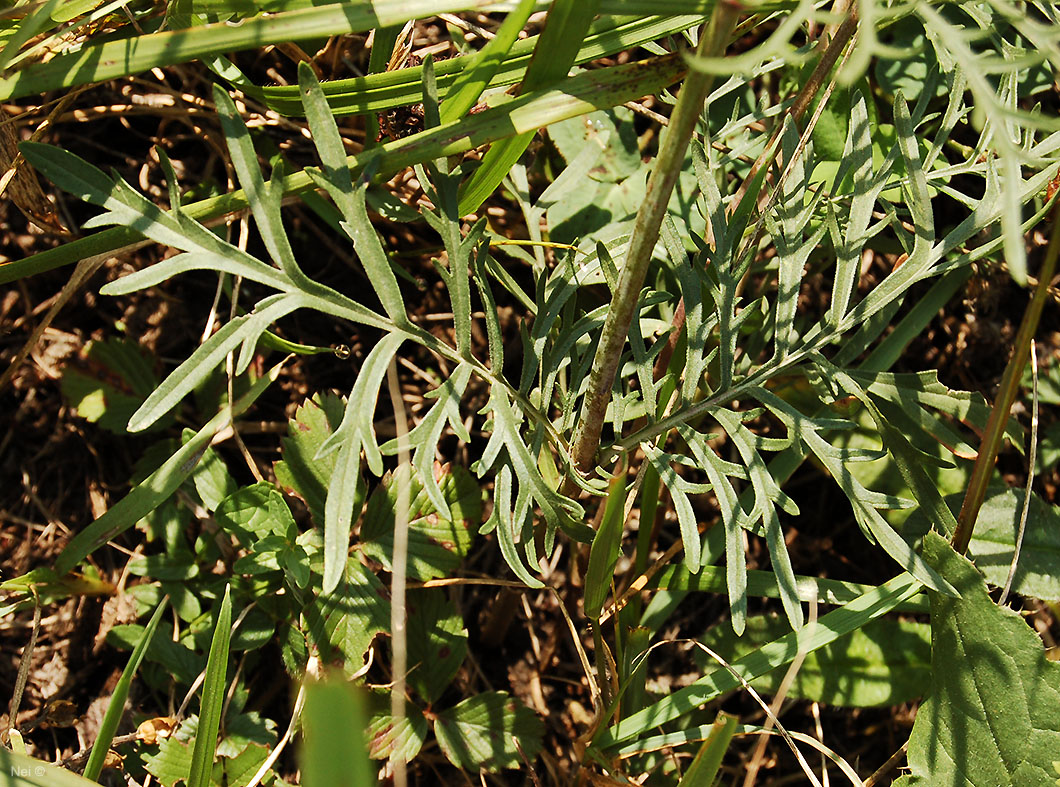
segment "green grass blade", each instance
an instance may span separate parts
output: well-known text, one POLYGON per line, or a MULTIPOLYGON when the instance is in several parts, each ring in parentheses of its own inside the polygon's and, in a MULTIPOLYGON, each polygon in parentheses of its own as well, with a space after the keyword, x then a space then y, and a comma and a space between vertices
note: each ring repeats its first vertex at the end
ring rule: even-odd
POLYGON ((167 599, 163 599, 156 608, 117 683, 84 769, 85 778, 97 782, 102 771, 105 759, 124 710, 133 678, 152 640, 167 603, 167 599))
POLYGON ((725 713, 719 713, 707 738, 702 745, 692 763, 682 776, 678 787, 711 787, 714 783, 724 755, 737 728, 738 718, 725 713))
POLYGON ((619 554, 624 518, 624 510, 626 494, 625 483, 626 472, 624 465, 611 480, 601 524, 592 542, 585 578, 584 607, 586 616, 592 619, 597 619, 610 588, 614 570, 619 554))
POLYGON ((0 745, 0 787, 98 787, 96 783, 57 766, 8 749, 0 745))
MULTIPOLYGON (((573 64, 589 26, 596 12, 600 0, 553 0, 546 21, 545 28, 539 39, 521 84, 522 91, 531 91, 547 87, 564 78, 573 64)), ((460 205, 461 215, 475 211, 481 204, 500 184, 529 144, 533 134, 524 134, 508 139, 495 149, 491 148, 483 158, 482 164, 465 184, 461 194, 460 205)))
POLYGON ((34 37, 49 24, 53 24, 52 14, 60 4, 62 0, 47 0, 49 1, 39 6, 24 20, 20 23, 0 54, 0 73, 7 67, 19 52, 24 44, 34 37))
MULTIPOLYGON (((745 680, 749 681, 792 661, 798 653, 816 650, 888 612, 915 595, 920 589, 920 583, 909 574, 904 573, 859 597, 846 605, 821 617, 816 625, 788 634, 733 662, 730 667, 745 680)), ((602 731, 595 741, 598 748, 610 750, 665 723, 685 716, 703 704, 724 693, 738 688, 742 685, 739 678, 727 669, 719 668, 698 680, 692 685, 674 692, 666 698, 602 731)))
MULTIPOLYGON (((367 76, 327 81, 321 85, 335 115, 359 114, 378 111, 419 102, 422 97, 422 65, 383 73, 372 73, 367 76)), ((591 26, 575 58, 575 65, 605 57, 680 32, 701 22, 699 16, 600 17, 591 26)), ((539 36, 533 36, 515 43, 488 84, 493 87, 515 84, 523 78, 539 36)), ((303 111, 296 86, 255 86, 244 79, 237 87, 267 104, 269 108, 286 115, 298 115, 303 111)), ((462 72, 471 54, 433 63, 440 92, 449 90, 462 72)))
POLYGON ((192 761, 187 783, 188 787, 211 787, 213 763, 221 717, 225 701, 231 630, 231 607, 230 586, 226 586, 218 613, 208 658, 203 686, 197 732, 192 753, 192 761))
POLYGON ((232 405, 230 413, 227 407, 216 415, 158 469, 100 517, 73 537, 56 560, 55 571, 61 575, 69 572, 89 554, 129 528, 171 496, 191 473, 215 434, 227 426, 232 418, 244 412, 278 376, 282 363, 254 383, 249 390, 232 405))
MULTIPOLYGON (((707 565, 694 575, 682 566, 669 567, 656 576, 646 587, 678 591, 727 593, 726 570, 724 566, 707 565)), ((815 601, 821 604, 846 604, 870 591, 877 590, 877 586, 854 583, 842 580, 796 575, 796 586, 800 600, 806 602, 815 601)), ((747 570, 747 594, 755 597, 780 598, 780 591, 775 574, 771 571, 757 570, 747 570)), ((896 607, 898 611, 925 613, 929 612, 929 599, 923 595, 918 595, 896 607)))
MULTIPOLYGON (((547 90, 526 94, 502 105, 449 124, 382 145, 368 152, 349 157, 348 164, 356 174, 376 155, 380 155, 379 175, 386 177, 409 166, 445 156, 454 155, 514 134, 527 133, 548 125, 657 92, 680 78, 684 70, 683 63, 675 55, 599 70, 576 76, 564 82, 561 90, 547 90)), ((76 262, 86 257, 109 253, 142 239, 141 235, 125 227, 116 227, 15 262, 0 265, 0 284, 76 262)), ((188 204, 182 209, 188 217, 202 221, 247 208, 248 201, 244 190, 188 204)), ((283 177, 282 184, 283 194, 297 194, 317 188, 315 183, 305 171, 283 177)))
POLYGON ((300 760, 303 787, 363 787, 375 783, 363 732, 369 724, 366 699, 359 688, 339 679, 324 681, 310 681, 305 685, 305 705, 303 713, 304 732, 300 760))
POLYGON ((282 41, 301 41, 370 30, 375 27, 401 24, 412 19, 469 10, 489 5, 485 0, 363 0, 357 3, 339 3, 285 12, 243 20, 237 25, 221 22, 179 30, 171 30, 85 46, 76 52, 58 56, 44 63, 31 66, 0 80, 0 99, 6 100, 139 73, 157 67, 182 63, 219 54, 260 47, 282 41))
POLYGON ((446 94, 440 113, 440 123, 445 123, 457 120, 465 115, 476 103, 484 90, 490 83, 514 44, 536 5, 536 0, 522 0, 515 10, 508 14, 494 38, 476 54, 472 55, 446 94))

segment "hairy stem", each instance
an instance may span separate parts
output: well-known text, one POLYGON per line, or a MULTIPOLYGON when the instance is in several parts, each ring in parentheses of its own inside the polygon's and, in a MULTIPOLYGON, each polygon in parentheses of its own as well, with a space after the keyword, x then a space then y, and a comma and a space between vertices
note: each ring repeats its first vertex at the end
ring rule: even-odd
MULTIPOLYGON (((647 186, 645 197, 638 212, 627 253, 604 325, 590 375, 590 381, 573 443, 572 457, 578 472, 587 473, 592 469, 599 446, 607 406, 629 328, 672 191, 680 173, 684 155, 699 118, 714 76, 691 69, 682 87, 647 186)), ((722 0, 715 7, 711 20, 702 33, 696 52, 700 56, 718 56, 726 45, 736 22, 740 7, 726 0, 722 0)))

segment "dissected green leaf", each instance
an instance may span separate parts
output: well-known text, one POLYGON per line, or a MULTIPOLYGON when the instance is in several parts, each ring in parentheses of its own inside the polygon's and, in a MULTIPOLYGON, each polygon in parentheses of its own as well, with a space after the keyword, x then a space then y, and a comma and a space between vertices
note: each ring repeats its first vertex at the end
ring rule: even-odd
POLYGON ((912 773, 901 784, 937 787, 1024 787, 1056 784, 1057 774, 1053 764, 1060 749, 1060 665, 1047 660, 1041 640, 1016 612, 997 606, 988 595, 982 577, 968 560, 956 554, 940 535, 929 533, 925 541, 925 554, 936 569, 961 592, 959 598, 932 594, 932 678, 930 694, 918 712, 909 744, 908 759, 912 773))
MULTIPOLYGON (((861 707, 894 705, 916 699, 926 693, 930 667, 930 630, 927 625, 910 621, 877 620, 807 655, 786 695, 836 706, 861 707)), ((744 637, 737 637, 727 625, 713 626, 699 640, 729 662, 791 631, 786 621, 777 617, 757 615, 748 618, 744 637)), ((779 668, 752 681, 751 685, 765 693, 775 694, 787 670, 779 668)), ((697 661, 705 668, 713 668, 716 663, 700 652, 694 651, 697 661)))
POLYGON ((471 697, 437 715, 434 727, 439 744, 448 759, 456 766, 471 769, 482 768, 491 772, 506 768, 520 768, 526 765, 511 738, 516 738, 528 761, 532 764, 542 744, 543 725, 533 712, 505 692, 486 692, 471 697))
MULTIPOLYGON (((474 527, 481 521, 481 496, 478 484, 467 470, 453 465, 436 465, 433 472, 453 516, 452 520, 443 518, 435 509, 417 474, 411 473, 409 521, 408 577, 423 580, 444 576, 456 569, 467 552, 472 540, 474 527)), ((397 500, 399 481, 392 475, 384 478, 368 501, 360 533, 361 546, 366 554, 390 568, 394 534, 394 512, 397 500)), ((396 471, 402 475, 412 472, 408 465, 403 465, 396 471)))

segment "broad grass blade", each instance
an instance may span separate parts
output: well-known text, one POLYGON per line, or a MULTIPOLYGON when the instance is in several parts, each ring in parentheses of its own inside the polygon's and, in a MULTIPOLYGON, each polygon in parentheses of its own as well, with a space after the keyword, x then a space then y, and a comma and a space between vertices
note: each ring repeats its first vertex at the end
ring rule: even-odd
POLYGON ((359 688, 342 680, 333 679, 324 681, 308 681, 305 687, 305 704, 303 715, 304 732, 300 760, 303 787, 359 787, 375 783, 363 732, 368 726, 367 702, 359 688))
POLYGON ((232 405, 231 410, 225 408, 215 416, 158 469, 94 522, 74 536, 56 560, 55 571, 60 575, 69 572, 89 554, 129 528, 171 496, 190 475, 215 434, 223 429, 236 416, 244 412, 279 375, 282 363, 276 366, 253 384, 249 390, 232 405))
POLYGON ((85 766, 84 777, 97 782, 103 768, 104 762, 125 707, 132 681, 153 638, 158 624, 167 604, 167 599, 163 599, 156 608, 117 683, 112 694, 111 699, 85 766))
POLYGON ((230 586, 226 586, 218 613, 208 658, 202 692, 198 727, 193 749, 191 766, 187 783, 188 787, 210 787, 212 783, 212 770, 222 712, 225 702, 231 628, 231 607, 230 586))

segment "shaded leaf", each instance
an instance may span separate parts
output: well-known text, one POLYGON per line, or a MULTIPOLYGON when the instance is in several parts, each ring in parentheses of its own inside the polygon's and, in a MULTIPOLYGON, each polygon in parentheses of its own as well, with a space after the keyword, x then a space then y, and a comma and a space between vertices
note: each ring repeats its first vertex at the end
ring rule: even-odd
MULTIPOLYGON (((836 706, 870 707, 895 705, 918 698, 926 692, 930 675, 930 630, 928 625, 909 621, 877 620, 807 655, 787 693, 788 697, 810 700, 836 706)), ((737 637, 727 625, 717 625, 708 630, 699 640, 728 661, 734 660, 790 631, 787 621, 777 617, 757 615, 748 618, 745 636, 737 637)), ((787 670, 779 668, 752 681, 751 685, 763 693, 775 694, 787 670)), ((715 663, 698 650, 693 654, 703 668, 713 668, 715 663)))
POLYGON ((523 767, 523 761, 511 738, 515 738, 531 763, 541 747, 543 725, 533 712, 504 692, 487 692, 471 697, 437 715, 434 730, 440 746, 448 759, 456 766, 469 769, 482 768, 491 772, 506 768, 523 767))
MULTIPOLYGON (((408 568, 407 573, 410 578, 424 580, 444 576, 457 568, 471 544, 473 533, 471 528, 481 521, 481 505, 479 485, 467 470, 453 465, 437 466, 432 471, 454 519, 446 519, 436 510, 418 475, 413 472, 410 477, 408 568)), ((390 568, 392 559, 395 520, 394 515, 400 480, 411 472, 408 465, 402 465, 396 472, 401 475, 385 477, 368 500, 360 534, 360 541, 365 553, 390 568)))
POLYGON ((1054 784, 1057 776, 1053 763, 1060 748, 1060 665, 1047 660, 1040 637, 1014 611, 996 606, 988 594, 981 576, 968 560, 956 554, 941 536, 930 532, 925 539, 925 554, 937 571, 960 591, 958 599, 932 593, 932 681, 930 695, 919 710, 910 740, 908 759, 913 774, 902 783, 935 787, 1022 787, 1054 784))
POLYGON ((323 527, 327 485, 333 471, 336 459, 335 455, 318 456, 318 451, 323 443, 333 432, 341 421, 344 408, 341 398, 334 395, 326 394, 308 399, 296 410, 295 417, 288 422, 288 436, 281 440, 281 451, 283 458, 274 465, 277 481, 284 489, 300 497, 306 504, 317 526, 323 527))

